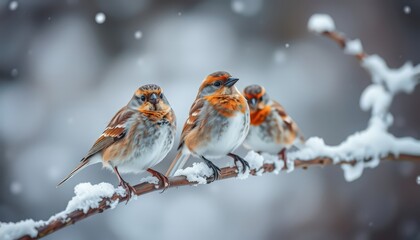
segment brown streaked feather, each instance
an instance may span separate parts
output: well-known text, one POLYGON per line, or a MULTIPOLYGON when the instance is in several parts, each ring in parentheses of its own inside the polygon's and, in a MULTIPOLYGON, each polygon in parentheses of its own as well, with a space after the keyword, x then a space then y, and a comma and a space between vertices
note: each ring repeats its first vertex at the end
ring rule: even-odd
POLYGON ((273 100, 272 108, 276 111, 277 111, 280 116, 285 124, 285 127, 289 130, 290 134, 290 141, 292 141, 297 137, 299 137, 302 142, 304 141, 304 138, 300 131, 299 127, 298 126, 292 118, 288 115, 283 107, 278 102, 274 101, 273 100))
POLYGON ((131 111, 125 106, 117 112, 117 113, 111 120, 107 127, 102 134, 96 141, 91 148, 87 154, 82 160, 83 161, 88 159, 95 154, 106 148, 115 142, 119 140, 124 137, 126 129, 126 125, 127 121, 135 112, 131 111))
POLYGON ((181 141, 177 149, 179 150, 183 145, 185 140, 185 138, 189 132, 195 128, 198 124, 198 119, 201 110, 204 105, 205 101, 205 99, 201 98, 199 98, 195 100, 190 109, 189 116, 184 125, 183 128, 181 135, 181 141))

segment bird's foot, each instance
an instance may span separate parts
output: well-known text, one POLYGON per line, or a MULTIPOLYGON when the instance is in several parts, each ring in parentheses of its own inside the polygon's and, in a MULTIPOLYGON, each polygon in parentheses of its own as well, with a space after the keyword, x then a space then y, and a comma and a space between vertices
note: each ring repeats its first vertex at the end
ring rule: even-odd
POLYGON ((213 173, 213 179, 208 183, 210 183, 218 179, 220 175, 221 171, 219 167, 218 167, 209 160, 205 159, 207 158, 202 157, 202 158, 205 162, 208 167, 212 169, 213 173))
POLYGON ((132 186, 127 182, 122 179, 121 180, 119 184, 119 186, 123 187, 125 189, 127 196, 126 205, 131 198, 132 198, 133 194, 136 195, 136 191, 134 187, 132 186))
POLYGON ((239 168, 237 164, 237 162, 240 162, 242 166, 242 171, 243 175, 245 173, 247 168, 250 170, 251 169, 249 163, 241 157, 235 154, 231 153, 229 153, 228 156, 232 157, 234 160, 235 165, 239 170, 239 168))
POLYGON ((163 189, 162 194, 170 185, 169 179, 163 174, 150 168, 148 168, 147 171, 159 180, 159 183, 160 185, 163 189))
POLYGON ((279 153, 278 155, 280 159, 281 158, 283 160, 284 164, 284 169, 288 170, 286 169, 288 169, 287 160, 286 148, 283 148, 279 153))

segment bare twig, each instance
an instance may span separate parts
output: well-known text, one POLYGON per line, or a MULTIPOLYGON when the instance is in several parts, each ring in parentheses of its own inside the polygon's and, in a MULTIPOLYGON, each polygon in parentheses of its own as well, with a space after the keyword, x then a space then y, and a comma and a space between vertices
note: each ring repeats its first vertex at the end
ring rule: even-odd
MULTIPOLYGON (((86 218, 101 212, 110 208, 108 202, 118 200, 123 203, 126 199, 126 196, 122 196, 115 194, 110 198, 104 198, 101 200, 98 208, 91 208, 85 213, 81 210, 76 210, 67 215, 66 221, 59 219, 50 222, 46 225, 38 227, 38 235, 34 238, 27 235, 19 239, 25 239, 25 240, 41 238, 63 228, 73 224, 86 218)), ((312 166, 324 166, 333 164, 333 160, 329 158, 321 157, 311 160, 295 160, 294 163, 295 167, 306 169, 312 166)), ((151 183, 142 183, 134 186, 134 187, 138 196, 163 189, 162 187, 151 183)), ((170 183, 170 188, 184 186, 196 185, 197 183, 188 181, 185 176, 177 176, 169 179, 170 183)), ((221 173, 218 180, 215 181, 226 179, 238 177, 238 169, 235 167, 226 167, 221 169, 221 173)), ((400 160, 420 161, 420 156, 418 156, 407 154, 401 154, 398 156, 390 155, 382 159, 383 160, 402 161, 400 160)), ((267 163, 263 165, 263 172, 267 173, 275 171, 275 163, 267 163)), ((355 164, 356 160, 351 161, 342 161, 336 164, 338 165, 347 164, 355 164)), ((256 169, 251 170, 251 175, 256 175, 256 169)), ((212 177, 207 178, 207 182, 213 181, 212 177)), ((285 168, 281 169, 285 171, 285 168)))

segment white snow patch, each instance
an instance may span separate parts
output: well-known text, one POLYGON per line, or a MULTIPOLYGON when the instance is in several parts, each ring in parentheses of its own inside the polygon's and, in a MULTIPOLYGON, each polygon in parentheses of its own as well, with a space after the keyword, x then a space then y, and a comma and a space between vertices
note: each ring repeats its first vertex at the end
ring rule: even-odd
POLYGON ((363 48, 360 40, 358 39, 353 39, 355 40, 350 40, 346 42, 346 43, 344 51, 346 54, 355 55, 359 54, 363 52, 363 48))
POLYGON ((261 169, 264 163, 264 157, 254 151, 249 151, 251 152, 248 152, 244 159, 246 161, 249 163, 250 169, 248 169, 244 172, 242 170, 242 165, 240 164, 238 164, 238 174, 237 178, 242 180, 248 178, 250 174, 250 170, 255 169, 256 171, 256 175, 260 176, 261 174, 262 176, 263 169, 261 169))
POLYGON ((374 83, 378 83, 385 84, 389 93, 394 94, 400 92, 411 93, 414 89, 419 80, 420 72, 420 65, 413 66, 411 62, 406 62, 401 68, 397 69, 390 69, 382 58, 377 55, 372 55, 363 59, 362 66, 371 74, 374 83))
POLYGON ((386 91, 382 85, 376 84, 372 84, 366 88, 363 92, 360 99, 360 105, 361 109, 365 111, 372 110, 372 115, 377 116, 383 117, 388 114, 388 110, 391 104, 392 100, 392 96, 386 91))
POLYGON ((420 185, 420 176, 417 176, 417 180, 416 178, 417 181, 417 184, 420 185))
POLYGON ((193 163, 193 167, 188 167, 184 169, 180 169, 175 172, 174 176, 186 176, 187 180, 190 182, 195 182, 198 184, 206 184, 207 182, 206 178, 211 176, 213 175, 213 171, 206 164, 202 162, 198 163, 193 163))
POLYGON ((343 165, 343 169, 345 173, 346 180, 352 181, 361 176, 363 168, 369 167, 371 168, 376 167, 379 163, 379 159, 387 156, 390 154, 397 156, 402 152, 415 155, 420 155, 420 141, 408 137, 406 138, 397 138, 384 130, 386 128, 376 121, 365 130, 356 133, 350 136, 343 142, 339 145, 335 146, 329 146, 324 143, 323 139, 317 137, 313 137, 307 140, 304 148, 288 155, 289 159, 294 160, 294 159, 307 160, 313 159, 319 157, 327 157, 332 159, 334 163, 338 163, 340 161, 350 161, 355 160, 358 162, 354 167, 347 165, 343 165))
POLYGON ((264 159, 264 163, 273 163, 275 167, 273 173, 277 175, 277 173, 278 175, 283 168, 284 166, 284 161, 279 159, 277 155, 272 155, 267 153, 263 153, 262 155, 264 159))
POLYGON ((17 9, 19 5, 20 4, 16 1, 11 1, 9 4, 9 10, 13 11, 17 10, 17 9))
POLYGON ((159 184, 159 182, 158 178, 157 178, 153 176, 147 176, 149 177, 145 177, 140 180, 140 183, 148 183, 155 184, 159 184))
POLYGON ((35 221, 31 219, 26 219, 28 220, 23 220, 16 223, 0 223, 0 238, 3 240, 12 240, 17 239, 25 235, 28 235, 33 238, 37 236, 38 232, 35 228, 42 225, 42 221, 38 222, 35 222, 35 221))
POLYGON ((120 188, 115 189, 113 185, 103 182, 96 185, 92 185, 91 183, 81 183, 76 186, 74 191, 76 195, 69 201, 67 206, 65 212, 71 212, 77 210, 81 210, 85 213, 87 213, 89 209, 94 208, 99 208, 99 202, 104 198, 109 198, 113 196, 116 192, 122 195, 126 194, 124 189, 119 187, 120 188))
POLYGON ((311 16, 308 22, 308 30, 320 34, 324 32, 330 32, 335 30, 335 25, 333 20, 330 15, 324 14, 315 14, 311 16))
POLYGON ((95 19, 96 23, 101 24, 103 24, 104 23, 106 19, 106 15, 102 12, 100 12, 96 14, 95 19))

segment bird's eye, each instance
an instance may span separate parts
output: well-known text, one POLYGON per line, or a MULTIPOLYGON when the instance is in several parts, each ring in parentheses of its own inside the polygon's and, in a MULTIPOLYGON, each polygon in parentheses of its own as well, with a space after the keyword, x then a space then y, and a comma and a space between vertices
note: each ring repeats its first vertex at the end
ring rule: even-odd
POLYGON ((145 101, 146 99, 147 98, 143 95, 140 97, 141 101, 145 101))
POLYGON ((164 96, 163 97, 163 93, 162 92, 159 96, 162 100, 164 96))
POLYGON ((263 101, 263 97, 262 95, 259 99, 259 101, 263 101))
POLYGON ((216 81, 213 85, 217 87, 220 87, 221 86, 221 82, 220 81, 216 81))

